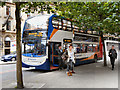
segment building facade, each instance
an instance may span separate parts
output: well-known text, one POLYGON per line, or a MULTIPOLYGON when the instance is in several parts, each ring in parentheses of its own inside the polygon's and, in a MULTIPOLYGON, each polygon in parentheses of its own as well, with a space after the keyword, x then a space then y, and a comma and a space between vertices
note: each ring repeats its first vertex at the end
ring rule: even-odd
POLYGON ((11 48, 11 41, 14 41, 16 37, 16 32, 15 27, 16 29, 15 25, 16 27, 15 13, 12 12, 15 12, 15 4, 13 3, 6 3, 6 5, 2 7, 0 5, 0 22, 1 20, 0 25, 0 56, 8 54, 10 54, 11 48))
MULTIPOLYGON (((10 54, 12 52, 16 51, 16 23, 15 12, 16 8, 14 3, 7 2, 5 5, 6 6, 1 7, 3 6, 0 6, 0 57, 4 55, 10 54)), ((21 12, 21 34, 24 26, 24 24, 26 19, 31 16, 35 16, 39 14, 37 12, 25 14, 24 12, 21 12)), ((46 15, 46 12, 45 13, 46 15)))

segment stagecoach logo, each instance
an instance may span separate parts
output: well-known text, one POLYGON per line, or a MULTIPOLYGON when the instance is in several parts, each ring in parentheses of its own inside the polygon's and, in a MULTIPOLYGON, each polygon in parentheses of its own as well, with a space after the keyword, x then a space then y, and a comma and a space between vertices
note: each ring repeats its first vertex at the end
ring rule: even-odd
POLYGON ((27 60, 37 60, 35 59, 27 58, 29 59, 27 60))

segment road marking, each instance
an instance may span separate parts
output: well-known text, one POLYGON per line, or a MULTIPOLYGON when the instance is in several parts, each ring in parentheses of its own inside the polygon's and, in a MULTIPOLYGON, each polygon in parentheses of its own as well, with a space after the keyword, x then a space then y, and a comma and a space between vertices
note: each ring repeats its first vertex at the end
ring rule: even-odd
POLYGON ((45 83, 38 88, 43 88, 41 87, 45 86, 46 83, 45 83))

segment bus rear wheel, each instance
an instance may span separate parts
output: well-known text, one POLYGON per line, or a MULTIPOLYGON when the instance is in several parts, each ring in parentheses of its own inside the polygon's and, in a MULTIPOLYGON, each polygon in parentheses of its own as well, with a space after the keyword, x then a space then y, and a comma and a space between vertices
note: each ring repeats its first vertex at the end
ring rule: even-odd
POLYGON ((96 63, 98 59, 97 55, 95 55, 94 58, 95 63, 96 63))

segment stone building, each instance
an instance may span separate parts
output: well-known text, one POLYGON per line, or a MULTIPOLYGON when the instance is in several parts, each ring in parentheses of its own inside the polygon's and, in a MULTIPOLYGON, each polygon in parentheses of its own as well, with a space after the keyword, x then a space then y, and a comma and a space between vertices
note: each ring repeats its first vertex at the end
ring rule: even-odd
MULTIPOLYGON (((6 6, 1 7, 0 5, 0 57, 4 55, 9 54, 14 51, 17 51, 15 50, 16 48, 16 23, 15 12, 16 8, 14 3, 7 2, 5 5, 6 6)), ((21 12, 21 34, 24 26, 24 24, 26 19, 30 16, 35 16, 39 14, 37 12, 25 14, 24 12, 21 12)), ((46 12, 45 13, 46 15, 46 12)))
POLYGON ((15 24, 16 26, 15 13, 12 12, 15 12, 15 4, 13 3, 6 3, 6 5, 2 7, 0 5, 0 56, 5 55, 10 53, 11 45, 11 41, 14 41, 15 40, 16 32, 15 27, 16 29, 15 24))

